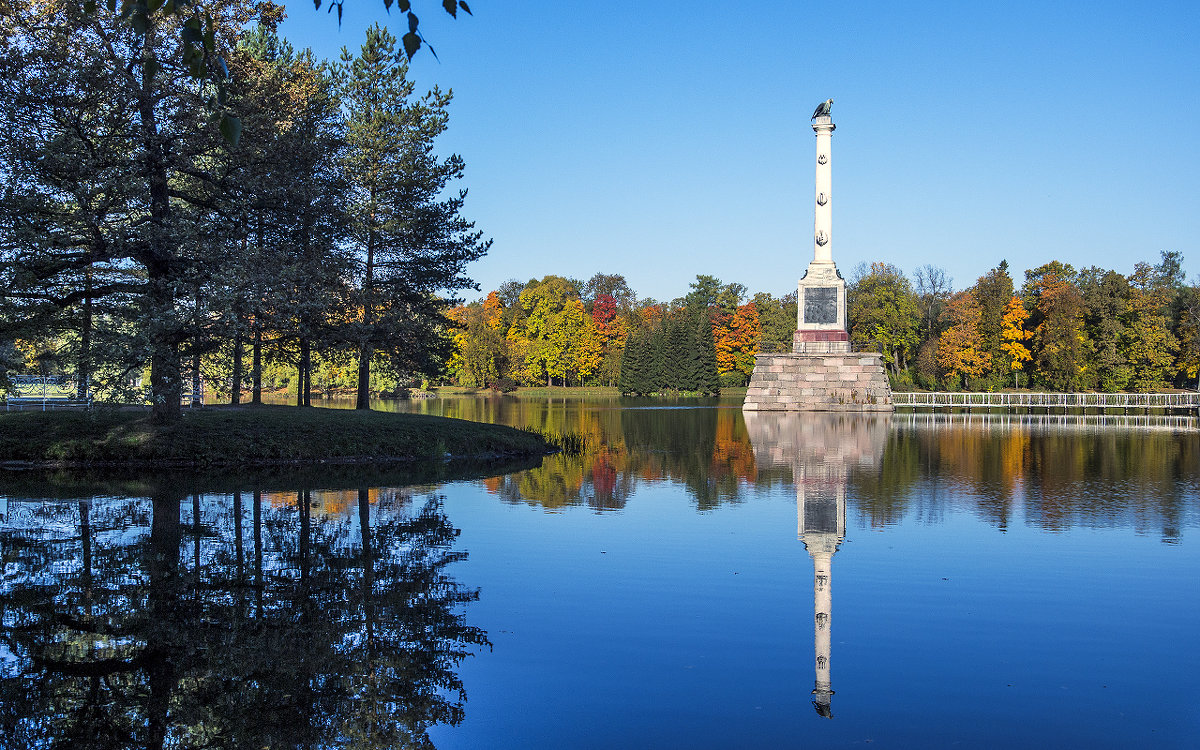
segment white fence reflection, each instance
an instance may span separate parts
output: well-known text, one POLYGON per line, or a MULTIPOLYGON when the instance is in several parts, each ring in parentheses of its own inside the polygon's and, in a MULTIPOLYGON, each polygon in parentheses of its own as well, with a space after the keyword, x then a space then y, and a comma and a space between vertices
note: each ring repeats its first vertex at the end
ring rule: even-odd
POLYGON ((1094 430, 1118 428, 1134 428, 1148 430, 1185 431, 1191 432, 1200 430, 1200 419, 1194 416, 1163 414, 1133 414, 1127 415, 1064 413, 965 413, 933 412, 907 412, 894 414, 891 421, 893 426, 963 426, 993 429, 1032 428, 1053 428, 1083 430, 1094 430))

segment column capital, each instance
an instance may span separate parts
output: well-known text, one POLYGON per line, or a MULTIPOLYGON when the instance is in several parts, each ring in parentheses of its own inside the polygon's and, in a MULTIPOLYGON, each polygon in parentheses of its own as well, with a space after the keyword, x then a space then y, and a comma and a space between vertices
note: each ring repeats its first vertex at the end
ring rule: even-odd
POLYGON ((831 115, 823 115, 815 118, 812 124, 813 130, 818 134, 823 133, 821 132, 831 133, 836 129, 836 125, 832 121, 831 115))

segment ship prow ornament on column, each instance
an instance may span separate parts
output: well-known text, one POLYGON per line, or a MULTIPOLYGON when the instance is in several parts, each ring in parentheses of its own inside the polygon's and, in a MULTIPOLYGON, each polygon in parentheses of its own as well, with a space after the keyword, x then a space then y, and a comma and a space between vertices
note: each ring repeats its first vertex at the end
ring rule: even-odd
POLYGON ((847 306, 845 282, 832 258, 832 134, 836 127, 830 113, 833 100, 829 99, 818 106, 812 117, 812 127, 816 135, 813 258, 798 283, 797 308, 797 328, 793 336, 792 354, 758 354, 743 406, 746 411, 774 410, 801 411, 893 411, 891 392, 881 354, 869 352, 853 352, 846 325, 847 306))

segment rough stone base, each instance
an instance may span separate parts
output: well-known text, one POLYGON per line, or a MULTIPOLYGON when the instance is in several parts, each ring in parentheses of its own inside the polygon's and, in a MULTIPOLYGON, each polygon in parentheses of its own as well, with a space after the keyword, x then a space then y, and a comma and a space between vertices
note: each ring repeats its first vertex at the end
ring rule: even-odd
POLYGON ((837 354, 765 354, 757 356, 755 367, 743 405, 744 411, 893 411, 892 395, 880 353, 841 353, 837 354))

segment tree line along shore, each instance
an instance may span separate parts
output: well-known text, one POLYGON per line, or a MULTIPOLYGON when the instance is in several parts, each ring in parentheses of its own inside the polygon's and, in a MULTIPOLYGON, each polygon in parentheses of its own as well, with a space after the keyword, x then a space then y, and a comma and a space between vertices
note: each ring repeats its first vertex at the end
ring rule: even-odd
MULTIPOLYGON (((1138 262, 1129 275, 1094 266, 1078 270, 1056 260, 1026 271, 1019 287, 1003 260, 968 287, 956 290, 943 269, 926 265, 910 277, 896 266, 880 262, 859 265, 847 281, 847 322, 854 346, 881 353, 893 388, 984 391, 1026 387, 1054 391, 1144 391, 1193 386, 1200 372, 1200 287, 1185 282, 1180 253, 1163 251, 1157 263, 1138 262)), ((796 293, 777 297, 701 274, 684 296, 671 301, 639 300, 621 275, 598 274, 585 282, 556 276, 504 284, 479 301, 450 310, 456 343, 446 377, 457 385, 481 387, 490 384, 614 385, 630 395, 651 392, 706 392, 747 385, 758 352, 789 352, 796 323, 796 293), (698 321, 711 335, 691 337, 698 321)))
MULTIPOLYGON (((369 29, 360 47, 331 62, 295 48, 275 33, 282 10, 272 4, 233 0, 214 10, 201 51, 176 14, 152 14, 139 30, 117 12, 53 0, 13 6, 0 30, 0 100, 9 116, 0 142, 0 390, 19 374, 64 377, 103 403, 149 403, 162 425, 180 420, 184 392, 200 388, 234 403, 261 401, 262 391, 287 387, 301 404, 312 404, 313 393, 352 389, 360 409, 372 398, 437 384, 482 388, 610 386, 632 395, 718 392, 747 384, 757 352, 789 351, 796 320, 795 292, 777 296, 701 273, 681 297, 668 301, 639 298, 621 274, 512 280, 467 304, 468 266, 491 246, 466 215, 465 160, 437 152, 438 137, 449 128, 449 92, 419 90, 407 76, 406 54, 384 27, 369 29), (214 105, 239 123, 237 139, 213 125, 214 105)), ((932 265, 908 274, 889 263, 863 264, 849 276, 847 320, 854 346, 881 352, 894 388, 1142 391, 1193 384, 1200 373, 1200 292, 1183 277, 1181 253, 1162 252, 1157 262, 1138 262, 1129 273, 1052 261, 1026 271, 1019 286, 1003 260, 964 289, 932 265)))
MULTIPOLYGON (((1200 364, 1200 290, 1183 280, 1178 253, 1163 253, 1158 264, 1138 263, 1130 276, 1095 267, 1079 270, 1055 261, 1026 272, 1024 285, 1017 288, 1003 260, 968 288, 955 291, 943 270, 926 265, 911 279, 895 266, 879 263, 857 267, 848 284, 848 321, 855 346, 881 352, 894 389, 985 390, 1028 388, 1056 391, 1147 391, 1193 386, 1200 364)), ((632 395, 696 393, 714 394, 746 385, 759 352, 787 351, 795 324, 795 295, 748 294, 744 286, 700 274, 685 295, 669 302, 639 299, 620 274, 597 274, 585 282, 553 275, 524 282, 508 281, 475 302, 449 307, 439 334, 446 338, 447 354, 436 369, 405 377, 379 359, 372 371, 369 394, 388 397, 449 385, 461 391, 548 392, 563 388, 632 395)), ((242 373, 243 396, 312 403, 313 396, 356 394, 357 368, 353 358, 338 350, 314 349, 305 363, 284 336, 267 335, 257 366, 242 373)), ((201 372, 217 398, 229 398, 236 356, 229 340, 201 358, 201 372)), ((69 361, 34 353, 24 365, 62 361, 69 373, 69 361)), ((69 334, 56 339, 55 355, 73 350, 69 334)))

